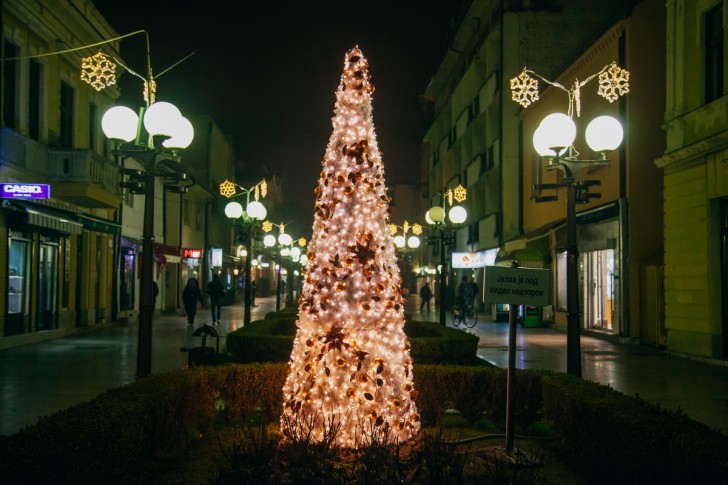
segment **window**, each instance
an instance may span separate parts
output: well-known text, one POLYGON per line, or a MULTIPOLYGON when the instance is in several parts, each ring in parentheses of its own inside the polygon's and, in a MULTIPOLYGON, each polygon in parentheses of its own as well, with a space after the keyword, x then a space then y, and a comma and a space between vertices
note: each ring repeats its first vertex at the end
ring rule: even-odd
POLYGON ((89 106, 89 131, 88 135, 89 139, 88 144, 89 149, 95 150, 96 146, 97 130, 96 131, 97 107, 95 104, 91 103, 89 106))
POLYGON ((723 39, 723 28, 722 24, 723 12, 722 3, 706 12, 704 21, 705 29, 704 33, 705 35, 705 101, 706 103, 716 100, 724 94, 723 83, 724 58, 723 39))
POLYGON ((73 128, 74 118, 73 114, 74 96, 74 90, 71 86, 64 82, 61 82, 60 97, 60 136, 59 143, 61 147, 68 148, 73 148, 73 128))
POLYGON ((476 95, 474 99, 470 105, 468 107, 468 123, 472 122, 478 115, 480 111, 479 102, 479 95, 476 95))
POLYGON ((186 199, 183 199, 183 221, 184 225, 189 226, 191 226, 190 201, 186 199))
MULTIPOLYGON (((17 86, 18 61, 14 60, 5 60, 3 63, 3 80, 4 84, 3 97, 3 121, 5 125, 12 129, 17 129, 17 120, 16 103, 18 99, 17 86)), ((13 58, 18 57, 18 47, 6 40, 4 40, 2 58, 13 58)))
POLYGON ((30 60, 29 85, 28 120, 28 133, 30 138, 39 141, 40 134, 41 106, 41 94, 42 64, 34 60, 30 60))
POLYGON ((479 221, 475 221, 467 226, 468 232, 467 244, 475 244, 479 243, 480 239, 479 234, 479 221))

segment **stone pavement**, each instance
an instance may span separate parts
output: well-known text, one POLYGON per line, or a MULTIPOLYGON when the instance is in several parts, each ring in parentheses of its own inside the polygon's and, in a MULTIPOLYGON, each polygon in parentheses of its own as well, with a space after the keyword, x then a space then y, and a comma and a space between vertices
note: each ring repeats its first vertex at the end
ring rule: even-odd
MULTIPOLYGON (((11 434, 47 415, 88 400, 109 389, 125 385, 135 380, 138 325, 131 323, 104 325, 64 338, 0 351, 0 434, 11 434)), ((705 423, 728 434, 728 367, 725 361, 703 361, 669 354, 654 348, 637 345, 616 344, 603 340, 581 336, 583 378, 609 385, 628 395, 638 394, 644 399, 670 409, 681 409, 692 418, 705 423)), ((156 374, 187 366, 188 355, 179 348, 200 345, 200 340, 192 337, 193 328, 186 323, 186 318, 175 315, 155 316, 153 324, 152 371, 156 374)), ((517 333, 517 369, 546 369, 563 373, 566 368, 566 334, 547 328, 524 328, 519 326, 517 333)), ((480 337, 478 356, 500 367, 507 367, 508 324, 490 321, 480 314, 481 320, 474 329, 469 330, 480 337)), ((220 348, 224 349, 226 333, 243 326, 243 304, 239 303, 222 308, 222 324, 217 327, 221 337, 220 348)), ((418 296, 412 295, 407 307, 414 320, 438 321, 438 310, 422 314, 417 310, 418 296)), ((253 308, 252 320, 260 319, 275 307, 275 299, 271 298, 257 298, 258 307, 253 308)), ((195 328, 210 320, 209 309, 199 309, 195 328)), ((214 339, 208 338, 208 345, 215 344, 214 339)))

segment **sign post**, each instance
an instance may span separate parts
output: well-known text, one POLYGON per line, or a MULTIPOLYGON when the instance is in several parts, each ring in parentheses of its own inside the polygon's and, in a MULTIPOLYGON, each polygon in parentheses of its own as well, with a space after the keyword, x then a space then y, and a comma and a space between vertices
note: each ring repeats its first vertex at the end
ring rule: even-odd
POLYGON ((488 303, 509 303, 509 331, 507 383, 506 420, 506 452, 510 454, 513 449, 513 428, 514 422, 512 410, 515 399, 515 360, 517 329, 517 320, 516 305, 546 306, 549 301, 549 270, 518 268, 518 263, 513 261, 510 268, 494 266, 486 266, 484 300, 488 303))

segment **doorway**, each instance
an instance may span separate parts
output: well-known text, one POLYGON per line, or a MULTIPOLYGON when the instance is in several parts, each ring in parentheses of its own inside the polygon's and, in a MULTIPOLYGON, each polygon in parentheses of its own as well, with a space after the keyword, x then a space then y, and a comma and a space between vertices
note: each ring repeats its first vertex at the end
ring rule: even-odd
POLYGON ((614 317, 614 263, 615 251, 611 249, 584 252, 582 256, 583 271, 582 275, 583 285, 584 328, 612 332, 616 332, 614 317))

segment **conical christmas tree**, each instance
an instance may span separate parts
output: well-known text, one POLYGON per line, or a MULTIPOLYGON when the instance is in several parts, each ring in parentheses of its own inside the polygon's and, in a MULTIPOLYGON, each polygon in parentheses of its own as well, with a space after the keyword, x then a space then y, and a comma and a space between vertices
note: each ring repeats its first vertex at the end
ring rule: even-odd
POLYGON ((404 302, 393 239, 389 229, 389 199, 386 193, 384 171, 373 124, 371 98, 373 90, 366 60, 357 46, 346 54, 343 73, 336 95, 332 134, 322 163, 323 167, 316 190, 315 215, 304 284, 299 304, 298 327, 283 393, 284 401, 281 429, 287 439, 326 442, 346 448, 358 448, 374 441, 404 441, 414 436, 420 427, 408 340, 404 332, 404 302))

